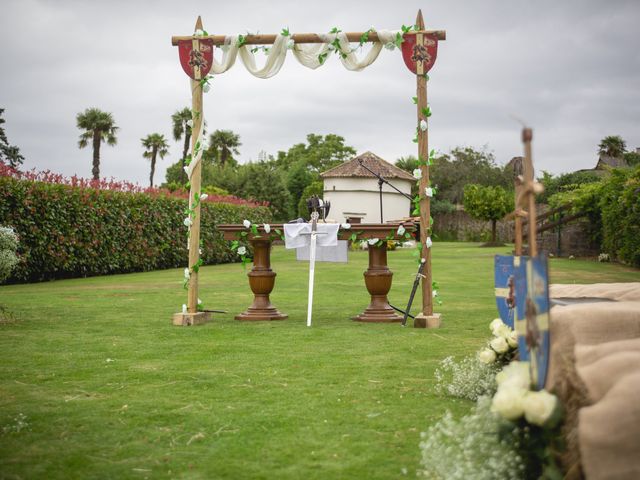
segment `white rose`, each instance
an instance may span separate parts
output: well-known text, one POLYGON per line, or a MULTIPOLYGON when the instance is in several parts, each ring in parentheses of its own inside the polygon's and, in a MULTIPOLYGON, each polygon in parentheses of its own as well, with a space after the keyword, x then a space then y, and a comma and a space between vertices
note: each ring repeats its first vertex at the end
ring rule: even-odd
POLYGON ((493 350, 497 353, 500 354, 505 353, 509 350, 509 346, 507 342, 504 337, 497 337, 492 340, 491 339, 490 345, 493 350))
POLYGON ((250 228, 251 226, 251 222, 249 220, 245 219, 243 222, 244 227, 246 228, 250 228))
POLYGON ((201 29, 196 29, 194 33, 194 36, 204 36, 204 31, 201 29))
POLYGON ((271 229, 270 225, 265 223, 264 226, 264 230, 266 233, 270 233, 271 229))
POLYGON ((368 244, 372 246, 378 243, 379 239, 377 238, 371 238, 367 240, 368 244))
POLYGON ((242 246, 239 246, 237 250, 238 255, 245 255, 246 253, 246 247, 242 246))
POLYGON ((413 174, 414 178, 419 179, 417 180, 421 179, 422 175, 422 172, 420 168, 418 168, 413 170, 413 174))
POLYGON ((523 400, 523 406, 525 418, 529 423, 540 426, 543 426, 552 419, 554 413, 558 408, 558 400, 556 396, 544 390, 534 392, 528 392, 523 400))
POLYGON ((433 290, 432 293, 432 297, 434 298, 438 296, 438 292, 437 290, 433 290))
POLYGON ((189 120, 186 122, 187 126, 189 126, 191 129, 193 126, 193 120, 189 120))
POLYGON ((425 190, 425 195, 430 198, 433 197, 433 188, 431 187, 426 187, 425 190))
POLYGON ((402 225, 401 224, 398 228, 397 233, 398 236, 400 236, 404 235, 405 231, 406 231, 404 226, 402 225))
POLYGON ((198 298, 197 300, 197 304, 200 305, 203 303, 201 299, 198 298))
POLYGON ((184 277, 185 279, 189 279, 190 277, 190 272, 189 268, 185 268, 184 271, 184 277))
POLYGON ((478 353, 478 358, 482 363, 489 364, 493 363, 496 361, 497 357, 496 353, 493 350, 489 349, 484 349, 478 353))
POLYGON ((428 127, 427 122, 426 120, 421 120, 420 123, 420 130, 424 132, 425 131, 426 131, 428 127))
POLYGON ((182 312, 183 314, 187 313, 187 306, 188 305, 184 304, 182 306, 182 312))
POLYGON ((516 420, 522 416, 524 412, 523 407, 523 400, 528 391, 524 389, 510 386, 508 387, 500 387, 492 400, 491 409, 492 412, 497 413, 507 420, 516 420))
POLYGON ((522 362, 514 361, 503 368, 503 370, 496 375, 496 382, 500 388, 504 387, 511 386, 527 389, 530 387, 530 375, 528 362, 522 362))
POLYGON ((429 237, 428 236, 425 243, 427 248, 431 248, 433 243, 432 242, 431 238, 429 237))
POLYGON ((496 319, 492 320, 489 326, 491 331, 494 335, 494 336, 498 336, 496 333, 499 327, 503 325, 505 325, 504 324, 500 318, 494 318, 496 319))
POLYGON ((516 348, 518 345, 518 341, 517 334, 514 330, 510 331, 508 335, 505 337, 508 343, 511 348, 516 348))
POLYGON ((507 340, 507 337, 512 333, 512 329, 507 325, 505 324, 500 325, 493 334, 497 337, 501 337, 507 340))
POLYGON ((351 228, 351 224, 349 223, 342 223, 341 226, 341 228, 347 230, 351 228))
POLYGON ((291 50, 292 49, 294 48, 295 44, 295 43, 293 39, 289 39, 287 42, 287 49, 291 50))
POLYGON ((207 83, 206 82, 203 86, 203 90, 205 94, 206 93, 210 91, 210 85, 207 83))
POLYGON ((189 227, 192 226, 193 222, 191 218, 190 217, 186 217, 183 222, 185 226, 189 227))
POLYGON ((204 193, 200 195, 200 200, 203 201, 207 199, 208 198, 208 194, 204 193))

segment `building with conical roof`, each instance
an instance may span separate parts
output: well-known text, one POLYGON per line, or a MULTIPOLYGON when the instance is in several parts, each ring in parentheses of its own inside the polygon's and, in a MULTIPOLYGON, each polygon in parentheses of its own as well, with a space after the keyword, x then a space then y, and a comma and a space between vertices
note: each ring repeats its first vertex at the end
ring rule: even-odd
MULTIPOLYGON (((330 218, 340 222, 361 223, 380 223, 380 191, 378 178, 371 172, 375 172, 388 181, 402 192, 411 195, 411 187, 417 181, 412 175, 384 160, 371 152, 366 152, 321 174, 324 184, 324 199, 331 203, 330 218)), ((404 219, 410 215, 411 201, 386 184, 382 184, 382 190, 383 222, 404 219)))

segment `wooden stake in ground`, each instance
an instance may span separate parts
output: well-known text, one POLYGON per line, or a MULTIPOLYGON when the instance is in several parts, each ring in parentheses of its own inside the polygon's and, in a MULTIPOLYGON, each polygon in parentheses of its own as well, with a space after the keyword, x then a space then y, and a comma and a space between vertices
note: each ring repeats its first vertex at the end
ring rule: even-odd
MULTIPOLYGON (((189 208, 191 221, 188 245, 189 249, 188 269, 189 269, 187 312, 174 314, 173 323, 177 325, 191 325, 204 323, 210 318, 210 314, 203 312, 198 312, 198 285, 200 227, 201 161, 198 161, 192 171, 189 179, 190 183, 189 208)), ((209 71, 213 60, 213 45, 194 36, 182 44, 180 49, 181 61, 184 70, 189 75, 192 95, 192 113, 191 162, 195 162, 198 155, 198 150, 202 149, 200 137, 203 126, 203 80, 209 71)), ((195 27, 196 32, 203 30, 202 19, 198 17, 195 27)))
POLYGON ((421 256, 425 263, 424 274, 422 281, 422 311, 414 318, 414 327, 421 328, 438 328, 441 323, 441 315, 433 312, 433 300, 431 254, 431 222, 430 199, 426 194, 426 188, 430 187, 429 174, 428 119, 430 115, 427 98, 427 73, 434 63, 437 53, 437 45, 438 37, 425 31, 425 27, 422 13, 419 9, 416 20, 417 33, 405 34, 405 41, 403 45, 403 55, 405 62, 412 72, 416 73, 417 87, 417 122, 418 156, 420 163, 421 177, 419 185, 420 205, 420 230, 421 256))

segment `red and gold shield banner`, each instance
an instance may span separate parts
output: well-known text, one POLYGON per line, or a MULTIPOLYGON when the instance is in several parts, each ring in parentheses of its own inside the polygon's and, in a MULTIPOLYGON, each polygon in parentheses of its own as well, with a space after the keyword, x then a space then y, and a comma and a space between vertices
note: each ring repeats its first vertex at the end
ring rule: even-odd
POLYGON ((419 75, 426 74, 432 67, 435 62, 437 55, 437 49, 438 41, 436 33, 423 33, 418 32, 414 33, 407 33, 403 35, 402 52, 403 58, 406 65, 412 73, 419 75))
POLYGON ((211 68, 213 60, 213 51, 214 47, 212 39, 194 39, 192 40, 183 40, 178 42, 178 48, 181 65, 185 73, 194 80, 199 80, 205 77, 209 72, 211 68))

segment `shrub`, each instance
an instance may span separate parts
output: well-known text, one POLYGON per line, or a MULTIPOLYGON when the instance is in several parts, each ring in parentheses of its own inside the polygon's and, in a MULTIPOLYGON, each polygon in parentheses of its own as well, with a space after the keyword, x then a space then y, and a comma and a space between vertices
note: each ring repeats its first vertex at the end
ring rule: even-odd
MULTIPOLYGON (((151 270, 184 266, 187 262, 187 247, 186 228, 183 223, 187 200, 159 194, 154 196, 144 193, 133 193, 77 187, 4 177, 0 177, 0 223, 12 224, 20 237, 20 262, 9 281, 21 282, 151 270)), ((204 264, 225 263, 237 259, 215 227, 221 223, 240 223, 245 217, 255 222, 270 222, 271 218, 268 208, 204 201, 202 205, 201 225, 202 257, 204 264)))
POLYGON ((18 258, 16 254, 18 243, 18 239, 13 229, 8 227, 0 226, 0 283, 7 279, 18 262, 18 258))

